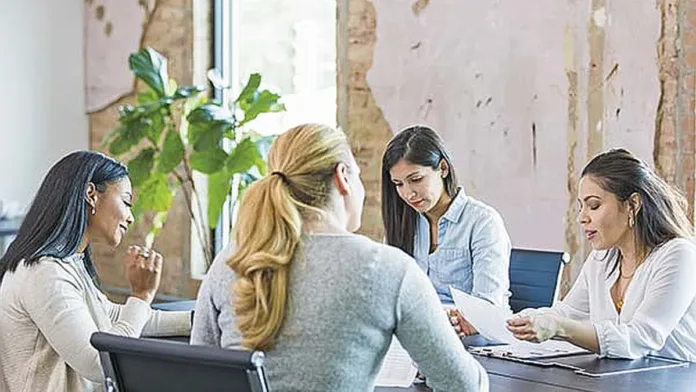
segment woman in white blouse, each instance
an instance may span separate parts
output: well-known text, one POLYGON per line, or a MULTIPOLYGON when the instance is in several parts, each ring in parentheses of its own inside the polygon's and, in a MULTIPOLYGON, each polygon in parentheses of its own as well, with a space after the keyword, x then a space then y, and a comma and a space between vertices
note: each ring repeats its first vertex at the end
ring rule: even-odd
POLYGON ((114 248, 121 242, 134 219, 131 213, 132 191, 126 166, 100 153, 88 151, 77 151, 64 157, 50 169, 32 203, 15 239, 0 261, 0 392, 36 391, 64 391, 77 392, 101 390, 103 377, 98 352, 90 344, 91 334, 98 331, 133 337, 144 335, 181 335, 190 333, 190 312, 160 312, 151 310, 150 305, 159 286, 163 261, 158 252, 132 245, 124 261, 124 270, 131 287, 131 294, 124 305, 113 304, 98 288, 96 270, 91 259, 90 244, 97 243, 114 248))
POLYGON ((602 153, 591 160, 583 170, 579 186, 579 221, 593 249, 573 287, 564 299, 549 308, 523 310, 518 316, 508 321, 508 328, 518 339, 535 342, 557 337, 605 356, 623 358, 638 358, 649 354, 696 362, 696 246, 692 239, 693 229, 685 212, 686 200, 681 194, 662 180, 644 163, 626 150, 616 149, 602 153))

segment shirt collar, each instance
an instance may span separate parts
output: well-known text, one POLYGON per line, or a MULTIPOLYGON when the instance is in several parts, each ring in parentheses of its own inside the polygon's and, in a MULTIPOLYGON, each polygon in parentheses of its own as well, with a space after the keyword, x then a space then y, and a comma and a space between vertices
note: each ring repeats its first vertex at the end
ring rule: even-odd
POLYGON ((79 262, 83 262, 84 260, 84 253, 75 253, 75 254, 68 256, 61 260, 64 262, 69 262, 67 263, 73 262, 71 263, 79 262))
POLYGON ((454 223, 458 223, 462 215, 465 207, 468 201, 468 197, 462 187, 459 187, 456 195, 452 201, 449 207, 442 217, 454 223))

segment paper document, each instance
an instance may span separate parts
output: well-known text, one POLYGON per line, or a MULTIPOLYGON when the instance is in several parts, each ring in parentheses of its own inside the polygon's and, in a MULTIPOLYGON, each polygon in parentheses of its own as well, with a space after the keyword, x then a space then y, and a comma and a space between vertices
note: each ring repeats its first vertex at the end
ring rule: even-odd
POLYGON ((520 341, 513 344, 497 346, 470 347, 469 351, 475 354, 490 355, 501 357, 512 357, 522 359, 538 359, 551 358, 579 354, 589 353, 589 351, 565 341, 555 340, 548 340, 541 343, 535 343, 520 341))
POLYGON ((478 347, 469 349, 474 353, 505 355, 523 359, 534 358, 547 358, 589 352, 566 341, 548 340, 542 343, 535 343, 518 340, 506 327, 506 321, 512 317, 512 312, 497 307, 482 299, 472 296, 450 286, 451 294, 457 307, 467 321, 482 335, 489 340, 507 343, 507 345, 478 347))
POLYGON ((377 376, 376 383, 376 387, 398 387, 407 388, 411 386, 416 376, 418 370, 408 353, 401 345, 396 337, 392 337, 392 341, 383 361, 382 366, 377 376))
POLYGON ((506 321, 512 317, 512 312, 508 310, 495 306, 484 300, 465 293, 450 286, 450 291, 457 308, 467 321, 486 339, 510 344, 519 342, 506 327, 506 321))

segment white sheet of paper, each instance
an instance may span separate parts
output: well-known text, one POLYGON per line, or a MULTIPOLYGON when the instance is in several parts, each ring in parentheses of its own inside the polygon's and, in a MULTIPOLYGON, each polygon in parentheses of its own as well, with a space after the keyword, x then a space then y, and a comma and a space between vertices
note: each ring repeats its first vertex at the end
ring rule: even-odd
POLYGON ((550 358, 569 355, 573 355, 581 353, 589 353, 589 351, 565 341, 555 340, 548 340, 539 344, 523 341, 519 341, 513 344, 496 346, 470 347, 469 351, 475 354, 489 355, 494 354, 523 359, 537 359, 550 358))
POLYGON ((397 338, 393 336, 391 344, 386 354, 376 380, 376 386, 381 387, 398 387, 407 388, 411 386, 417 374, 417 368, 407 351, 401 345, 397 338))
POLYGON ((506 327, 506 321, 512 317, 512 312, 495 306, 484 300, 470 295, 454 288, 450 286, 450 291, 457 308, 467 321, 483 336, 487 339, 511 344, 519 342, 506 327))

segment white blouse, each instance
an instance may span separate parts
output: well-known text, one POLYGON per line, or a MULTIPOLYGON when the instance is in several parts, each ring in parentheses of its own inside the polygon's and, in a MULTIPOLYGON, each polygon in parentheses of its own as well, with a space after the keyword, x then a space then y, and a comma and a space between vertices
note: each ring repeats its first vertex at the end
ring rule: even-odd
POLYGON ((592 323, 596 331, 602 356, 625 358, 637 358, 647 355, 654 355, 696 362, 696 244, 688 239, 676 238, 655 249, 637 269, 625 292, 623 307, 619 315, 612 301, 610 290, 618 278, 619 268, 610 273, 614 260, 602 260, 606 252, 594 251, 588 257, 577 280, 566 297, 561 301, 554 304, 550 311, 560 316, 592 323))

